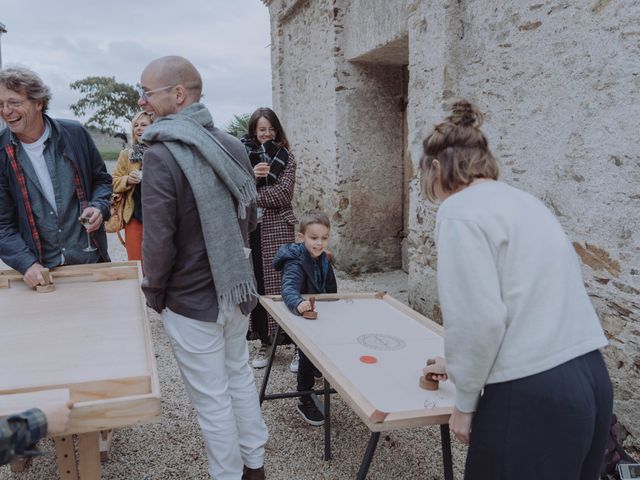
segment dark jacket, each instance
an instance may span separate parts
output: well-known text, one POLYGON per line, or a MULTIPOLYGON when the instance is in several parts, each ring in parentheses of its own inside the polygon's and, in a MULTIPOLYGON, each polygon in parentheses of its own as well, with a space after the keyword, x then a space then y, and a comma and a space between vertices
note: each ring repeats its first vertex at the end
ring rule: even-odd
MULTIPOLYGON (((163 143, 155 143, 147 149, 144 155, 144 175, 142 183, 142 203, 144 223, 143 256, 145 275, 142 286, 148 305, 159 313, 166 307, 178 314, 197 320, 215 322, 218 316, 218 302, 195 198, 187 178, 171 153, 163 143)), ((211 132, 230 153, 241 162, 247 171, 253 173, 245 148, 237 139, 214 127, 211 132)), ((248 231, 254 229, 256 224, 256 208, 254 203, 243 220, 238 220, 245 245, 248 248, 248 231)), ((256 304, 256 299, 241 305, 242 312, 247 315, 256 304)))
POLYGON ((47 419, 44 413, 38 408, 34 408, 21 413, 0 419, 0 465, 4 465, 11 462, 23 455, 33 454, 35 451, 35 445, 40 439, 45 437, 47 433, 47 419))
MULTIPOLYGON (((4 147, 13 142, 10 130, 6 128, 0 135, 0 257, 6 264, 22 273, 40 259, 28 220, 27 210, 17 177, 10 165, 8 155, 4 147)), ((99 153, 87 130, 78 122, 70 120, 55 120, 47 117, 53 128, 57 130, 59 139, 55 150, 75 164, 79 173, 82 188, 90 205, 100 210, 105 222, 110 216, 111 178, 99 153)), ((103 224, 93 235, 97 242, 101 261, 110 262, 107 246, 107 239, 103 224)))
POLYGON ((274 268, 279 271, 283 270, 282 277, 282 295, 286 304, 291 311, 299 315, 297 307, 303 300, 301 294, 337 293, 337 287, 335 274, 325 252, 316 260, 312 258, 303 243, 292 243, 280 247, 274 259, 274 268))

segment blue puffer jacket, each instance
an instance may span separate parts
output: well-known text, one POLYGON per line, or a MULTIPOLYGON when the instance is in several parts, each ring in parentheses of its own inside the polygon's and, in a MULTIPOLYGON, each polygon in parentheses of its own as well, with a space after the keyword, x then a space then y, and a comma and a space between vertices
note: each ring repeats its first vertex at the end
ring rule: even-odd
POLYGON ((304 300, 300 294, 337 293, 337 287, 336 280, 333 269, 328 260, 327 255, 323 252, 317 261, 310 256, 303 243, 293 243, 280 246, 273 263, 275 270, 282 271, 282 288, 281 293, 286 304, 291 311, 298 314, 297 307, 304 300))

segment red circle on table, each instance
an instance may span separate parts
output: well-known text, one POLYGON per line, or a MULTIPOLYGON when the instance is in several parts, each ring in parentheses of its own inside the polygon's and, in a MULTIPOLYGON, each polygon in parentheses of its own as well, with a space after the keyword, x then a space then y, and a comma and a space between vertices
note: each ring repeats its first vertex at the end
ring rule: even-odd
POLYGON ((363 363, 370 364, 374 364, 378 362, 378 360, 375 356, 367 355, 362 355, 364 356, 360 356, 360 361, 363 363))

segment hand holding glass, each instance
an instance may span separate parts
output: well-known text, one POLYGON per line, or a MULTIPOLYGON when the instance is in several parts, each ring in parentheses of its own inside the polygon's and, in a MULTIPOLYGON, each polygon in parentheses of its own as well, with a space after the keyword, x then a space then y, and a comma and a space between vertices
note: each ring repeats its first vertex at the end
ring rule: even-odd
POLYGON ((82 250, 85 252, 92 252, 96 251, 96 248, 91 245, 91 237, 89 231, 88 233, 88 228, 89 228, 91 224, 90 220, 91 216, 90 215, 86 215, 84 216, 80 216, 79 219, 80 222, 87 231, 87 239, 88 243, 87 247, 82 250))

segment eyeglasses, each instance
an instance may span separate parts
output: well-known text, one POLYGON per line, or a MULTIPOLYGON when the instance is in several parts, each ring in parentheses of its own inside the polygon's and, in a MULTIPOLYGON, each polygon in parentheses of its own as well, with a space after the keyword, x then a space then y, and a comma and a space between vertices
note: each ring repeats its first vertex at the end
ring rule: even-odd
POLYGON ((138 91, 140 99, 144 101, 148 101, 148 100, 152 95, 152 94, 175 87, 177 85, 171 85, 163 87, 147 91, 140 89, 138 91))
POLYGON ((0 102, 0 111, 5 110, 3 109, 7 108, 10 110, 12 110, 19 107, 23 105, 27 100, 9 100, 6 102, 0 102))

